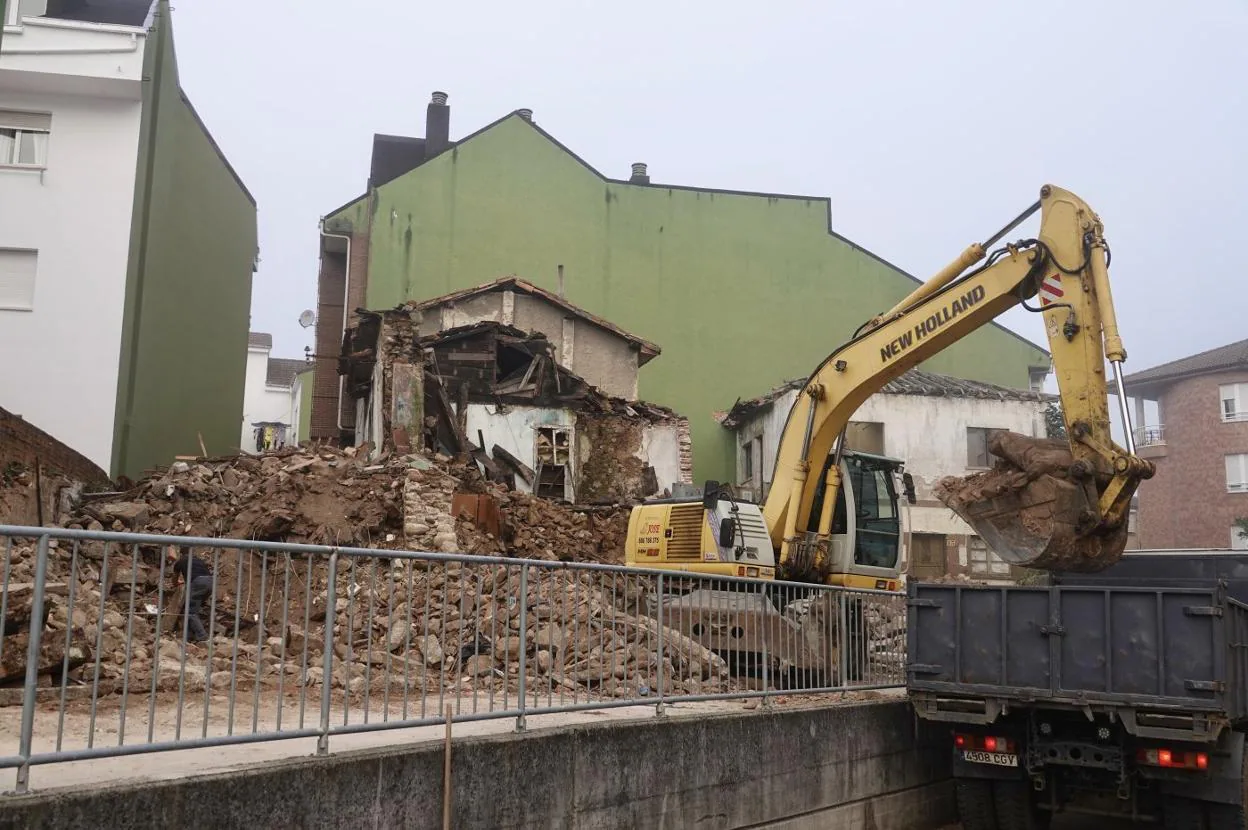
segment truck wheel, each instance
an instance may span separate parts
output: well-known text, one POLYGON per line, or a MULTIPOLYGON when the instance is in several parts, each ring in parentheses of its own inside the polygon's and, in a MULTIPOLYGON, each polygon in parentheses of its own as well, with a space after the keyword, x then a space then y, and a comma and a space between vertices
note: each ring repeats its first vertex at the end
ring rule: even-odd
POLYGON ((994 781, 993 788, 997 822, 1000 830, 1047 830, 1051 822, 1051 813, 1036 807, 1031 788, 1024 781, 1002 781, 994 781))
MULTIPOLYGON (((1164 830, 1206 830, 1209 826, 1205 819, 1204 803, 1197 800, 1173 796, 1164 796, 1162 801, 1163 823, 1164 830)), ((1215 825, 1215 830, 1231 830, 1234 824, 1225 828, 1221 825, 1215 825)))
POLYGON ((955 790, 958 809, 963 830, 999 830, 993 796, 992 781, 978 779, 956 779, 955 790))

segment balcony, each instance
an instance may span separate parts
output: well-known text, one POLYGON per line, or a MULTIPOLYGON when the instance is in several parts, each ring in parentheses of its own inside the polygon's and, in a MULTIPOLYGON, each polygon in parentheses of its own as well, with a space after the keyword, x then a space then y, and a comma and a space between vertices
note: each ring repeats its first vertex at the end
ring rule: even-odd
POLYGON ((1165 457, 1167 453, 1164 426, 1159 424, 1136 428, 1133 432, 1137 453, 1142 458, 1149 459, 1165 457))

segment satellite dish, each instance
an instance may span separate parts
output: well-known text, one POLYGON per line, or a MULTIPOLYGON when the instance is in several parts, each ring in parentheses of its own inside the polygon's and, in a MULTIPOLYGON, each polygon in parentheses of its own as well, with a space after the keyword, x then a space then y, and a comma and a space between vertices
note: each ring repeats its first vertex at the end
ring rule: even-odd
POLYGON ((315 313, 311 310, 305 310, 299 315, 298 322, 302 327, 307 328, 313 325, 315 321, 315 313))

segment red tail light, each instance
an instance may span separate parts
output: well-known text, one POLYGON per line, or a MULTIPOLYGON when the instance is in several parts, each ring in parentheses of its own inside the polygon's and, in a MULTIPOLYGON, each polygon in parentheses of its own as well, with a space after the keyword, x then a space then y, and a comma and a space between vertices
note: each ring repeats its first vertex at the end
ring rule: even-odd
POLYGON ((1137 761, 1143 764, 1167 768, 1207 770, 1209 762, 1208 754, 1203 752, 1192 752, 1163 748, 1139 749, 1137 755, 1137 761))
POLYGON ((1006 738, 998 736, 982 736, 959 733, 955 733, 954 737, 955 747, 962 749, 1009 753, 1014 752, 1016 748, 1014 742, 1006 738))

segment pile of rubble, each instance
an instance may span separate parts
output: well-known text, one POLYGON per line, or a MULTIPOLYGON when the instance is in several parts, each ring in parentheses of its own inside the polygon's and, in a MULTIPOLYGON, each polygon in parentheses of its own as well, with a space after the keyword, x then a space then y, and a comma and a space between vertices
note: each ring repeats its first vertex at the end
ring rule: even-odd
POLYGON ((126 493, 104 493, 85 499, 77 514, 62 523, 69 527, 241 539, 378 547, 396 542, 402 529, 403 507, 401 487, 408 474, 446 477, 443 471, 413 469, 408 456, 384 456, 373 464, 364 454, 348 449, 313 448, 282 451, 258 457, 244 455, 195 463, 180 462, 138 484, 126 493))
MULTIPOLYGON (((646 613, 647 576, 529 567, 522 586, 519 559, 622 562, 629 507, 575 507, 508 490, 441 456, 385 454, 375 460, 349 449, 310 448, 248 457, 175 464, 121 493, 91 494, 63 524, 77 528, 364 547, 384 551, 379 557, 340 556, 332 587, 327 556, 216 547, 192 549, 216 574, 209 642, 183 645, 184 600, 163 545, 52 541, 39 668, 41 683, 59 685, 64 666, 71 686, 163 691, 282 686, 288 692, 329 682, 339 693, 358 696, 392 687, 433 693, 519 690, 521 646, 525 642, 526 688, 556 695, 641 696, 655 693, 661 676, 665 694, 694 694, 742 687, 722 658, 646 613), (402 549, 497 556, 492 563, 431 562, 384 555, 402 549), (322 676, 326 642, 334 651, 332 677, 322 676)), ((16 540, 5 559, 9 593, 0 666, 0 685, 20 684, 25 675, 36 548, 33 540, 16 540)), ((871 659, 878 666, 900 665, 904 648, 904 617, 880 608, 867 612, 871 659)))
MULTIPOLYGON (((39 669, 42 685, 59 685, 66 667, 70 686, 101 684, 102 695, 126 687, 132 692, 249 688, 320 686, 326 637, 334 651, 331 687, 356 695, 381 692, 386 686, 429 692, 519 691, 520 607, 525 605, 528 690, 607 696, 645 695, 656 686, 661 660, 666 693, 693 693, 728 682, 727 664, 705 648, 637 612, 644 590, 637 578, 614 574, 529 570, 522 592, 520 567, 501 559, 498 565, 432 564, 404 559, 342 557, 331 601, 326 560, 221 551, 212 557, 218 569, 209 641, 182 647, 184 597, 160 562, 161 551, 142 548, 100 550, 54 542, 50 550, 39 669)), ((25 675, 36 545, 22 541, 11 547, 9 600, 5 623, 5 647, 0 657, 0 685, 20 685, 25 675)))

